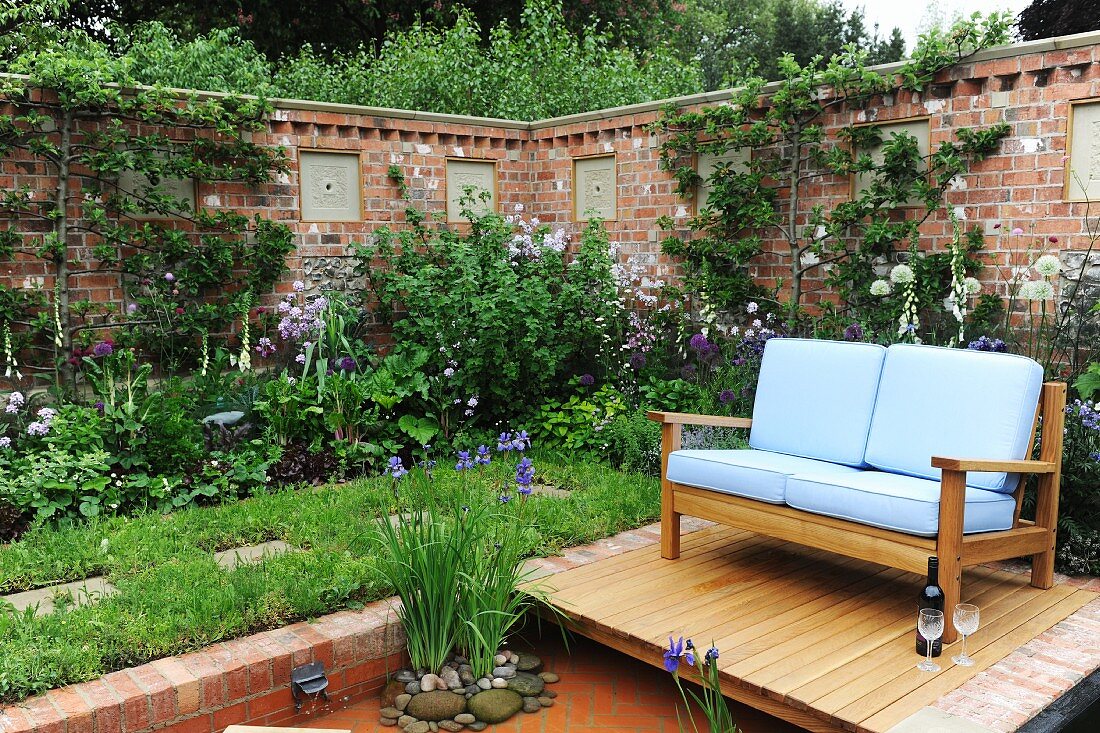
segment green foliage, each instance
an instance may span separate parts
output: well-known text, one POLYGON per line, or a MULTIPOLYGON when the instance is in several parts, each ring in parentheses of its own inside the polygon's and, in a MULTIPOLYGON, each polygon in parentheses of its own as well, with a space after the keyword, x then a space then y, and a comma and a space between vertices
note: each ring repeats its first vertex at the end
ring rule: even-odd
POLYGON ((207 33, 184 40, 175 32, 160 22, 154 21, 117 29, 120 34, 118 45, 132 61, 134 78, 143 84, 210 91, 248 93, 263 96, 270 94, 272 70, 270 63, 259 53, 250 41, 242 39, 237 28, 214 29, 207 33))
POLYGON ((1093 362, 1088 367, 1086 371, 1079 376, 1073 386, 1083 399, 1091 399, 1098 393, 1100 393, 1100 362, 1093 362))
POLYGON ((707 181, 710 191, 707 204, 689 224, 702 237, 668 237, 663 251, 686 261, 685 286, 697 292, 705 307, 724 311, 759 294, 747 268, 768 239, 784 242, 791 275, 781 286, 790 290, 789 321, 797 318, 804 294, 803 278, 814 269, 830 264, 833 284, 847 287, 873 277, 872 260, 889 256, 915 236, 920 223, 942 207, 943 195, 955 177, 967 171, 970 164, 995 152, 1009 128, 1002 123, 983 130, 959 130, 957 143, 947 142, 925 159, 918 152, 915 139, 900 134, 884 142, 873 126, 844 128, 838 141, 826 140, 821 124, 824 115, 840 105, 863 106, 875 95, 892 92, 960 61, 980 46, 1005 40, 1007 26, 1003 14, 958 23, 949 36, 935 33, 922 37, 914 59, 889 78, 868 69, 869 51, 850 45, 827 60, 817 55, 802 65, 789 53, 778 60, 779 81, 760 110, 766 80, 757 76, 743 79, 729 104, 691 112, 669 109, 655 127, 670 134, 662 147, 662 165, 677 177, 679 194, 690 197, 701 180, 691 163, 694 155, 704 153, 724 158, 707 181), (805 187, 819 176, 846 177, 859 174, 867 183, 859 197, 827 209, 806 201, 805 187), (883 142, 884 161, 878 164, 862 149, 883 142), (915 201, 922 203, 915 216, 897 217, 896 210, 915 201), (833 89, 832 95, 818 94, 822 87, 833 89), (781 148, 783 155, 767 154, 781 148))
POLYGON ((368 47, 333 57, 306 44, 276 70, 273 85, 278 96, 385 107, 525 120, 546 118, 686 94, 702 90, 696 69, 675 59, 660 47, 644 55, 616 46, 609 35, 591 26, 578 35, 567 30, 560 0, 532 0, 525 5, 517 29, 503 22, 485 33, 470 12, 459 11, 453 25, 444 27, 418 22, 405 30, 389 34, 375 53, 368 47))
POLYGON ((1022 39, 1027 41, 1086 32, 1100 28, 1100 18, 1094 12, 1089 0, 1034 0, 1021 11, 1016 24, 1022 39))
POLYGON ((603 431, 607 446, 606 453, 608 460, 625 471, 652 476, 659 476, 661 451, 661 428, 659 424, 646 418, 646 410, 637 410, 617 415, 603 431))
POLYGON ((575 377, 568 381, 573 393, 563 399, 551 398, 542 403, 532 416, 533 434, 538 440, 539 445, 572 453, 595 455, 602 453, 607 441, 602 432, 615 417, 627 409, 623 395, 613 386, 605 383, 595 388, 582 386, 579 377, 575 377))

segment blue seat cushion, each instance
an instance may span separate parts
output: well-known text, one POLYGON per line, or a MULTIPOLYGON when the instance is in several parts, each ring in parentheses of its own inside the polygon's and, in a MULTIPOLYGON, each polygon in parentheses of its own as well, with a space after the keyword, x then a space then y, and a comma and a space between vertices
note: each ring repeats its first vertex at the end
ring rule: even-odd
MULTIPOLYGON (((864 471, 854 474, 797 474, 787 478, 786 503, 790 506, 805 511, 919 536, 936 536, 938 532, 940 485, 938 481, 876 471, 864 471)), ((1011 529, 1016 502, 1010 495, 967 486, 964 514, 964 534, 1011 529)))
MULTIPOLYGON (((866 462, 880 470, 937 480, 941 471, 930 464, 933 456, 1003 460, 1027 458, 1044 369, 1033 360, 1016 355, 903 344, 888 348, 866 450, 866 462)), ((1016 474, 976 472, 967 474, 967 485, 1011 494, 1019 480, 1016 474)))
POLYGON ((762 359, 754 406, 749 444, 752 448, 854 466, 865 467, 865 447, 886 349, 878 345, 807 339, 773 338, 767 342, 762 359))
POLYGON ((686 485, 777 504, 784 504, 787 477, 793 474, 811 472, 817 475, 834 475, 858 473, 859 469, 790 455, 749 449, 745 450, 682 450, 671 453, 668 460, 667 477, 670 481, 686 485))

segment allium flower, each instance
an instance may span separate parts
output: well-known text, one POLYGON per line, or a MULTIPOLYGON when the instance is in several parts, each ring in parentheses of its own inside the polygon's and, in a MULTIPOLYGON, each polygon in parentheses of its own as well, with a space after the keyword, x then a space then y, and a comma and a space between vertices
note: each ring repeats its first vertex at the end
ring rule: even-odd
POLYGON ((719 402, 724 405, 729 404, 736 400, 736 394, 733 390, 725 389, 719 393, 718 398, 719 402))
POLYGON ((915 278, 915 274, 910 266, 903 264, 898 264, 890 271, 890 280, 896 284, 905 284, 912 283, 915 278))
POLYGON ((467 406, 471 408, 475 408, 479 402, 478 398, 476 395, 469 398, 467 402, 467 406))
POLYGON ((182 307, 176 307, 174 312, 178 315, 182 315, 185 313, 185 309, 182 307))
POLYGON ((95 357, 104 357, 113 354, 113 344, 107 340, 96 344, 93 348, 93 353, 95 357))
POLYGON ((172 272, 169 272, 165 273, 164 278, 167 282, 174 282, 176 278, 172 272))
POLYGON ((698 352, 704 352, 709 351, 710 344, 705 335, 701 333, 696 333, 689 339, 689 346, 694 350, 698 352))
POLYGON ((0 448, 10 448, 12 442, 10 437, 4 436, 0 436, 0 448))
POLYGON ((1061 267, 1061 263, 1057 256, 1049 254, 1045 254, 1037 259, 1034 266, 1036 271, 1041 275, 1045 277, 1051 277, 1059 274, 1061 267))
POLYGON ((580 385, 586 387, 594 385, 595 379, 593 375, 586 373, 580 376, 579 381, 580 385))
POLYGON ((645 367, 646 363, 646 357, 644 353, 640 352, 634 352, 629 359, 629 366, 635 370, 639 370, 645 367))
POLYGON ((754 302, 749 302, 746 306, 747 313, 751 314, 756 313, 759 309, 758 303, 754 302))
POLYGON ((879 297, 889 295, 892 289, 889 281, 882 279, 877 279, 870 285, 870 294, 879 297))
POLYGON ((139 307, 137 303, 130 302, 126 307, 126 312, 129 314, 135 314, 139 307))
POLYGON ((966 293, 971 296, 977 295, 981 292, 982 288, 981 282, 977 278, 971 277, 965 277, 964 284, 966 293))
POLYGON ((1059 242, 1059 238, 1056 236, 1050 236, 1047 240, 1051 243, 1056 244, 1059 242))
POLYGON ((1044 301, 1052 299, 1055 295, 1053 286, 1048 280, 1036 280, 1026 282, 1022 284, 1019 290, 1019 296, 1025 299, 1035 301, 1044 301))
POLYGON ((344 356, 339 362, 340 369, 346 372, 351 372, 355 371, 357 367, 357 363, 355 359, 349 356, 344 356))
POLYGON ((864 334, 862 327, 859 323, 853 323, 845 328, 843 336, 845 341, 857 342, 863 340, 864 334))

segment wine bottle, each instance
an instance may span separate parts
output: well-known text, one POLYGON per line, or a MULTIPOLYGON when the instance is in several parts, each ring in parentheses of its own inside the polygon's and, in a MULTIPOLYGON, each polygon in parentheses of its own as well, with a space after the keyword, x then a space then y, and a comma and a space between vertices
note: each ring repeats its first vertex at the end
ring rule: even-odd
MULTIPOLYGON (((935 609, 942 612, 944 608, 944 592, 938 584, 938 557, 928 557, 928 572, 927 583, 918 596, 918 612, 923 609, 935 609)), ((927 641, 918 631, 916 635, 916 652, 922 656, 927 656, 927 641)), ((942 652, 942 644, 941 639, 937 639, 933 641, 931 657, 939 657, 942 652)))

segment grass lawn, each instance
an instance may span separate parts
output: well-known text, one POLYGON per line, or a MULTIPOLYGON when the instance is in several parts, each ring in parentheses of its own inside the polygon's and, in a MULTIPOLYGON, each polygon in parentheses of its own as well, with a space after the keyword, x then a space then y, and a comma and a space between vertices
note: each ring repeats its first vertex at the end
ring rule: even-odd
MULTIPOLYGON (((229 505, 192 509, 173 514, 109 519, 73 528, 37 528, 12 545, 0 547, 0 593, 9 593, 102 574, 118 588, 118 593, 81 608, 60 608, 46 617, 0 609, 0 703, 15 701, 58 686, 88 680, 114 670, 386 597, 391 593, 379 571, 371 529, 377 518, 398 508, 390 478, 376 478, 316 490, 282 491, 229 505), (277 539, 302 549, 225 571, 212 557, 215 551, 277 539)), ((653 520, 659 514, 659 483, 655 478, 621 473, 605 466, 534 455, 539 481, 574 491, 567 498, 532 496, 529 507, 538 555, 550 555, 567 546, 586 543, 653 520)), ((417 507, 425 496, 411 484, 400 485, 403 505, 417 507)), ((463 478, 446 467, 437 472, 433 492, 463 478)), ((500 462, 491 468, 503 482, 512 468, 500 462)))

